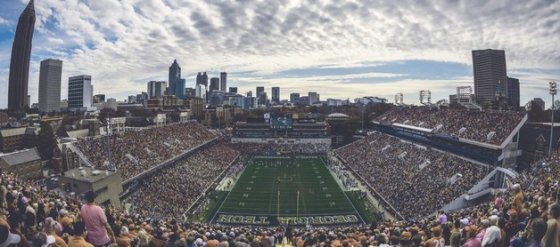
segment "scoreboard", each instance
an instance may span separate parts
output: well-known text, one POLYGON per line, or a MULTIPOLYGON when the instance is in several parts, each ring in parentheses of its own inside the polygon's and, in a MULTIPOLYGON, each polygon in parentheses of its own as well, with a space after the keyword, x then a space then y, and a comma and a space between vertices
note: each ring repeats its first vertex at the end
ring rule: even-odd
POLYGON ((284 117, 273 117, 271 118, 270 119, 270 128, 273 129, 292 129, 293 127, 293 120, 292 118, 284 117))

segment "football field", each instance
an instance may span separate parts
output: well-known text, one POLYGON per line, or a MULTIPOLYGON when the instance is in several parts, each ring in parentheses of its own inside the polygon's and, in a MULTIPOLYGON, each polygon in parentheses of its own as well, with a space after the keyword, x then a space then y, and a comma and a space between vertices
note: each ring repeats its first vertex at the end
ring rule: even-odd
POLYGON ((221 204, 211 219, 211 223, 232 224, 245 224, 269 226, 280 225, 320 225, 353 224, 363 223, 362 217, 334 179, 320 157, 309 158, 254 158, 250 160, 248 165, 232 189, 221 204))

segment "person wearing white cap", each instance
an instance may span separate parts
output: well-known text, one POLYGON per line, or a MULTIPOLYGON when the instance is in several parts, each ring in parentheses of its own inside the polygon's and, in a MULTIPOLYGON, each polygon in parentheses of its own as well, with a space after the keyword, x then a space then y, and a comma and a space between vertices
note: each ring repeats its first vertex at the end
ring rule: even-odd
POLYGON ((132 241, 129 235, 129 231, 128 227, 124 226, 120 227, 122 228, 117 228, 114 230, 119 232, 115 232, 115 234, 117 237, 116 244, 117 242, 118 247, 130 247, 132 241))
POLYGON ((38 237, 38 240, 41 247, 46 247, 53 246, 55 242, 55 240, 54 236, 50 235, 45 234, 47 233, 41 232, 38 237))
POLYGON ((6 247, 11 245, 20 243, 21 239, 21 238, 18 234, 14 234, 10 232, 10 230, 9 226, 5 221, 1 221, 0 224, 0 247, 6 247))

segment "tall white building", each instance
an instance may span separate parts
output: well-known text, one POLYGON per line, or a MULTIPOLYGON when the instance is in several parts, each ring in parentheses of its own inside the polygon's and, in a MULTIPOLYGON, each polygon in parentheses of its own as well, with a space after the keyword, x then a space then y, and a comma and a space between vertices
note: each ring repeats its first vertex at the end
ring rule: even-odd
POLYGON ((314 92, 308 92, 309 102, 309 104, 314 104, 319 102, 320 100, 320 95, 318 93, 314 92))
POLYGON ((61 85, 62 67, 63 63, 61 60, 51 59, 42 60, 40 65, 39 86, 39 108, 40 112, 45 112, 60 111, 61 91, 61 85))
POLYGON ((93 87, 91 83, 91 75, 80 75, 78 76, 74 76, 69 78, 68 94, 68 108, 71 110, 81 110, 91 108, 93 100, 93 87))

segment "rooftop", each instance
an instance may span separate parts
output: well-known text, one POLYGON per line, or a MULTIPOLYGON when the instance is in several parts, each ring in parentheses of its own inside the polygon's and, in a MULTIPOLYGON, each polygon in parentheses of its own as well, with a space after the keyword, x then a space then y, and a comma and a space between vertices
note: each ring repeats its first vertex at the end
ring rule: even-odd
POLYGON ((64 177, 80 181, 94 183, 101 180, 111 176, 115 174, 117 172, 114 172, 106 170, 100 170, 88 167, 81 167, 69 170, 64 173, 64 177))
POLYGON ((9 166, 13 166, 41 159, 38 152, 36 148, 31 148, 33 149, 28 149, 4 154, 0 153, 0 159, 4 160, 9 166))

